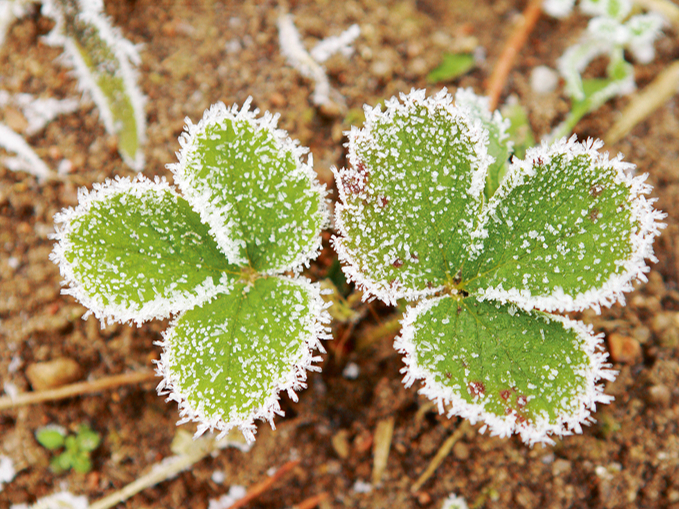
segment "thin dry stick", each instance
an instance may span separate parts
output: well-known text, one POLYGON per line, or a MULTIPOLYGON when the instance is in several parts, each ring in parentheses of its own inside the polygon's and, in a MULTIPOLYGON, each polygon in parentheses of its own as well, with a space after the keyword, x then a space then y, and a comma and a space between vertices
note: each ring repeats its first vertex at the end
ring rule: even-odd
POLYGON ((240 499, 226 509, 237 509, 246 505, 250 502, 255 499, 268 490, 279 480, 298 465, 300 464, 300 460, 291 460, 282 465, 273 475, 261 482, 251 487, 243 498, 240 499))
POLYGON ((154 371, 141 371, 115 375, 92 381, 81 382, 53 389, 35 392, 22 393, 14 398, 8 396, 0 398, 0 411, 17 407, 39 403, 43 402, 63 399, 84 394, 99 392, 120 386, 146 382, 153 380, 156 375, 154 371))
POLYGON ((368 347, 377 341, 388 336, 395 334, 401 329, 401 321, 403 317, 402 313, 397 313, 395 316, 380 324, 367 327, 361 331, 356 336, 356 349, 360 351, 368 347))
POLYGON ((313 509, 319 505, 322 502, 328 498, 328 492, 323 492, 319 494, 306 499, 298 504, 294 505, 292 509, 313 509))
POLYGON ((173 477, 213 452, 217 449, 216 442, 212 441, 212 445, 207 447, 196 447, 190 450, 187 454, 179 456, 175 456, 173 461, 159 465, 154 468, 147 474, 127 485, 122 489, 89 505, 89 509, 108 509, 144 490, 157 484, 173 477))
POLYGON ((669 0, 634 0, 638 5, 652 11, 655 11, 663 15, 667 18, 675 25, 679 27, 679 7, 669 0))
POLYGON ((657 109, 668 101, 671 97, 677 93, 679 85, 679 61, 675 61, 657 76, 655 80, 634 97, 621 114, 619 119, 608 132, 604 138, 607 144, 615 143, 628 134, 636 125, 644 120, 657 109))
POLYGON ((469 431, 470 427, 469 423, 465 420, 460 425, 456 431, 446 440, 428 466, 411 488, 411 493, 416 493, 433 474, 450 452, 455 443, 465 435, 469 431))
POLYGON ((510 71, 514 64, 516 57, 523 47, 536 24, 541 14, 543 0, 530 0, 523 14, 522 19, 517 25, 507 41, 503 51, 498 60, 491 76, 487 83, 486 90, 486 94, 489 98, 489 109, 492 111, 496 109, 498 105, 500 97, 505 85, 510 71))

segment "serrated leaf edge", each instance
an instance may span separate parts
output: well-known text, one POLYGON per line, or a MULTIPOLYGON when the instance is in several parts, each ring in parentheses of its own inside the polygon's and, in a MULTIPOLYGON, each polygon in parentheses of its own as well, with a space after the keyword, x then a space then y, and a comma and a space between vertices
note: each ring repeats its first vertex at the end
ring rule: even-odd
MULTIPOLYGON (((453 98, 444 87, 434 96, 427 97, 424 89, 413 89, 407 94, 401 93, 400 98, 393 97, 387 101, 385 112, 379 105, 372 107, 364 104, 365 118, 364 127, 360 129, 354 126, 345 134, 349 137, 347 142, 349 167, 339 169, 332 167, 340 199, 335 205, 335 229, 338 234, 332 237, 331 244, 337 253, 347 280, 355 283, 358 288, 364 291, 364 300, 378 299, 390 305, 396 305, 397 299, 404 298, 411 301, 434 294, 443 289, 441 286, 423 290, 414 290, 406 288, 399 282, 392 284, 370 278, 367 273, 352 256, 342 240, 350 237, 342 217, 346 207, 348 193, 344 182, 360 176, 357 170, 360 162, 355 149, 362 142, 371 143, 373 127, 384 119, 388 122, 397 114, 408 115, 418 107, 424 106, 428 111, 443 110, 450 114, 453 119, 460 119, 467 129, 466 134, 470 140, 477 158, 471 161, 471 166, 476 167, 468 193, 471 199, 483 199, 487 171, 494 158, 487 153, 488 132, 479 121, 469 116, 467 109, 458 107, 453 104, 453 98)), ((472 226, 476 218, 471 217, 472 226)))
MULTIPOLYGON (((114 26, 103 12, 103 2, 77 0, 81 10, 79 16, 96 27, 101 37, 108 45, 119 64, 120 75, 134 112, 137 131, 138 148, 136 154, 131 155, 120 152, 121 156, 126 164, 135 171, 141 171, 146 163, 142 147, 146 140, 146 116, 144 110, 146 99, 138 87, 138 74, 136 68, 141 62, 141 58, 135 45, 123 37, 121 30, 114 26)), ((73 68, 80 91, 91 96, 97 107, 101 120, 109 134, 115 135, 118 131, 106 97, 92 76, 89 69, 72 40, 63 33, 64 20, 62 12, 55 0, 43 0, 41 13, 55 20, 55 26, 43 39, 48 45, 64 47, 64 54, 60 57, 68 66, 73 68)))
POLYGON ((236 428, 240 429, 249 445, 254 442, 256 430, 255 420, 268 421, 272 428, 275 429, 274 419, 276 415, 285 415, 280 406, 280 392, 286 392, 291 400, 298 402, 296 391, 306 388, 307 371, 320 371, 321 367, 314 365, 323 359, 314 353, 326 353, 321 341, 332 339, 330 329, 326 326, 331 319, 327 309, 330 305, 323 300, 320 283, 314 283, 302 276, 272 276, 295 283, 307 290, 311 300, 311 311, 307 325, 309 333, 302 344, 301 358, 299 362, 291 366, 284 379, 278 381, 274 390, 263 406, 254 412, 247 418, 226 422, 221 419, 208 417, 198 408, 194 408, 180 389, 176 378, 170 370, 171 360, 171 344, 174 328, 183 315, 177 316, 163 334, 163 340, 155 343, 163 348, 160 359, 156 364, 156 374, 162 378, 157 388, 158 394, 166 397, 166 401, 174 401, 178 403, 180 418, 177 425, 192 422, 198 423, 196 438, 208 431, 219 431, 218 440, 226 436, 231 429, 236 428))
POLYGON ((481 289, 474 295, 481 300, 492 300, 502 303, 511 302, 526 310, 535 308, 545 311, 558 311, 562 312, 579 311, 592 307, 598 314, 601 306, 609 307, 617 302, 625 304, 624 293, 633 290, 633 281, 647 282, 646 273, 650 270, 645 260, 657 263, 652 243, 666 225, 660 222, 667 215, 651 206, 657 200, 644 197, 651 192, 652 187, 645 182, 649 174, 633 176, 634 165, 623 161, 621 154, 611 160, 607 152, 602 153, 597 151, 604 146, 601 140, 588 139, 584 142, 578 142, 574 134, 570 139, 563 138, 548 146, 545 142, 540 146, 529 149, 523 161, 514 160, 501 186, 483 209, 476 236, 482 238, 487 235, 485 228, 489 219, 511 190, 524 182, 526 178, 535 174, 533 167, 538 160, 546 164, 556 155, 564 154, 568 161, 585 154, 594 166, 612 168, 615 173, 614 182, 625 186, 629 189, 632 230, 630 240, 632 251, 629 258, 619 261, 625 269, 619 274, 613 274, 597 288, 573 296, 567 294, 559 288, 549 295, 532 295, 528 290, 516 288, 505 289, 502 285, 481 289))
POLYGON ((92 313, 104 326, 109 323, 134 323, 138 326, 146 321, 166 318, 173 314, 190 308, 230 289, 234 283, 223 277, 216 286, 209 277, 201 284, 196 286, 192 291, 175 292, 144 304, 140 307, 135 303, 128 303, 120 305, 105 305, 100 296, 88 294, 75 275, 72 264, 68 261, 65 254, 73 247, 68 237, 73 231, 73 221, 89 212, 94 203, 103 201, 118 194, 129 194, 139 198, 148 190, 156 193, 169 192, 180 197, 165 179, 156 178, 152 181, 141 175, 137 175, 134 179, 117 177, 113 180, 107 179, 103 184, 95 183, 91 191, 81 187, 78 192, 78 206, 65 209, 55 215, 55 233, 49 236, 56 242, 49 259, 58 265, 65 286, 60 293, 72 296, 89 310, 85 317, 92 313))
POLYGON ((240 265, 248 265, 248 260, 239 255, 243 242, 232 239, 231 233, 236 223, 232 220, 226 225, 222 217, 228 216, 230 206, 218 208, 210 204, 215 197, 210 193, 198 193, 193 183, 193 178, 186 171, 189 162, 195 162, 192 157, 195 152, 196 138, 210 126, 228 119, 234 123, 244 121, 256 130, 266 130, 272 134, 281 156, 290 153, 296 164, 296 170, 304 173, 308 179, 311 193, 317 193, 319 197, 319 227, 310 244, 304 247, 293 261, 284 263, 265 272, 271 275, 287 271, 298 273, 305 267, 309 267, 309 262, 317 257, 322 247, 321 231, 330 226, 330 216, 326 188, 318 182, 313 166, 313 158, 308 149, 289 137, 286 131, 277 128, 278 114, 272 114, 267 111, 259 118, 259 109, 249 110, 253 97, 249 97, 240 109, 237 104, 227 107, 221 102, 216 103, 206 110, 199 124, 194 124, 187 116, 184 131, 179 137, 180 151, 176 154, 179 162, 166 165, 173 173, 175 183, 192 206, 200 215, 202 221, 210 227, 210 232, 230 263, 240 265), (308 159, 306 163, 301 159, 308 154, 308 159))
POLYGON ((557 315, 540 313, 548 319, 561 322, 566 329, 573 330, 583 341, 584 349, 590 360, 590 365, 584 374, 587 389, 585 393, 578 395, 578 403, 579 411, 572 415, 560 415, 555 423, 550 423, 547 418, 540 418, 533 424, 527 422, 518 423, 515 415, 501 417, 485 411, 481 405, 469 403, 451 389, 437 383, 431 373, 417 364, 416 347, 413 341, 415 332, 415 323, 419 315, 426 312, 448 297, 444 296, 421 301, 415 306, 409 306, 404 315, 401 332, 395 340, 394 347, 403 357, 404 367, 400 370, 404 375, 403 382, 406 388, 412 386, 415 381, 422 380, 422 387, 417 391, 436 403, 440 415, 447 412, 447 417, 458 416, 467 419, 473 424, 484 422, 481 433, 489 428, 491 436, 508 437, 517 432, 525 443, 532 446, 537 443, 555 444, 551 436, 565 436, 582 432, 582 424, 590 425, 594 420, 591 416, 596 410, 596 403, 610 403, 614 397, 603 394, 603 386, 597 382, 604 380, 614 381, 617 372, 612 370, 607 360, 608 356, 602 348, 604 334, 593 334, 592 327, 581 322, 557 315))

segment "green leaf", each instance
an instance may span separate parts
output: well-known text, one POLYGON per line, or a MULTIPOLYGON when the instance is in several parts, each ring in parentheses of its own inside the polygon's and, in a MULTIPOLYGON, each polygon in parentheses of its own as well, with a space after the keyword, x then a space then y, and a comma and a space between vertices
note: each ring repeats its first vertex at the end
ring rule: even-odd
POLYGON ((598 352, 601 337, 592 335, 583 325, 565 318, 536 311, 526 312, 512 306, 478 301, 472 297, 447 296, 428 300, 407 311, 401 336, 396 343, 397 350, 405 354, 406 374, 404 381, 407 387, 420 378, 425 386, 419 391, 438 402, 440 411, 447 407, 449 416, 459 415, 472 421, 484 420, 493 435, 507 436, 517 432, 526 443, 551 442, 550 435, 561 435, 580 430, 580 424, 587 421, 597 402, 608 402, 611 398, 602 394, 602 388, 596 384, 602 378, 611 379, 613 374, 605 363, 605 355, 598 352))
POLYGON ((564 138, 550 147, 543 146, 530 151, 526 160, 513 165, 502 186, 484 210, 483 219, 477 235, 483 239, 483 250, 463 267, 459 288, 488 299, 513 302, 525 308, 536 307, 545 310, 581 310, 591 306, 608 305, 623 298, 622 293, 631 290, 631 279, 644 278, 645 258, 653 258, 652 242, 659 233, 657 220, 664 216, 652 208, 642 195, 651 189, 643 183, 644 178, 631 178, 626 174, 632 167, 619 159, 609 160, 607 154, 598 154, 601 142, 577 143, 574 138, 567 142, 564 138))
POLYGON ((470 71, 475 65, 473 54, 461 53, 456 54, 452 53, 445 53, 441 64, 433 70, 427 76, 428 83, 439 83, 445 81, 451 81, 458 77, 463 75, 470 71))
POLYGON ((300 147, 281 130, 276 129, 277 118, 267 112, 261 119, 256 117, 258 111, 249 111, 249 99, 240 111, 234 106, 228 110, 221 102, 212 106, 198 125, 188 124, 186 133, 179 139, 182 146, 178 163, 171 166, 176 182, 195 210, 199 211, 204 222, 210 225, 212 234, 231 262, 246 265, 258 272, 274 272, 299 268, 317 255, 321 240, 319 233, 327 221, 325 190, 318 184, 310 164, 304 164, 300 158, 308 151, 300 147))
POLYGON ((240 275, 240 269, 228 264, 197 213, 163 181, 152 182, 140 177, 135 180, 118 179, 96 187, 92 193, 81 192, 79 207, 65 211, 55 217, 56 223, 60 224, 56 237, 58 241, 51 258, 60 264, 62 274, 71 287, 64 292, 72 295, 93 311, 98 318, 140 322, 190 308, 227 288, 231 279, 240 275))
POLYGON ((278 392, 286 391, 291 398, 296 399, 294 391, 304 386, 307 370, 321 358, 314 357, 314 349, 323 350, 318 339, 328 337, 322 323, 328 320, 318 288, 301 278, 295 279, 274 276, 257 279, 250 284, 237 284, 230 293, 220 294, 211 301, 182 314, 164 336, 163 349, 159 369, 165 377, 158 390, 179 402, 183 422, 195 420, 200 421, 198 433, 216 428, 224 433, 238 426, 250 442, 254 440, 254 419, 271 420, 280 412, 278 392))
POLYGON ((507 132, 512 143, 512 149, 513 155, 519 159, 523 159, 527 150, 535 145, 535 139, 528 117, 527 111, 516 98, 516 96, 511 96, 509 100, 502 109, 502 114, 510 123, 507 132))
POLYGON ((352 168, 336 171, 335 175, 342 203, 336 205, 336 222, 340 236, 334 239, 336 249, 345 266, 347 276, 374 295, 391 304, 403 296, 411 298, 431 293, 454 279, 461 262, 468 254, 475 217, 480 212, 487 169, 490 162, 485 145, 487 140, 479 125, 471 125, 466 115, 453 108, 452 98, 443 91, 435 97, 425 98, 425 91, 414 91, 402 97, 402 104, 395 99, 388 101, 386 111, 366 109, 367 120, 363 130, 353 129, 349 136, 349 158, 352 168))
POLYGON ((54 457, 50 461, 50 468, 55 474, 59 474, 69 470, 72 466, 73 455, 69 452, 63 452, 63 453, 54 457))
POLYGON ((87 452, 93 451, 99 446, 100 442, 100 435, 87 426, 81 426, 78 431, 76 438, 76 443, 79 450, 87 452))
POLYGON ((99 110, 100 117, 108 133, 118 135, 119 152, 127 165, 140 172, 144 165, 144 157, 141 146, 145 140, 145 128, 144 99, 136 83, 137 77, 133 66, 140 64, 140 57, 134 45, 122 37, 119 31, 113 27, 102 11, 103 2, 84 2, 77 0, 44 0, 43 13, 55 19, 57 23, 46 39, 52 45, 63 46, 69 62, 74 68, 81 87, 90 94, 99 110))
POLYGON ((47 426, 36 431, 36 439, 41 445, 49 450, 55 450, 63 446, 66 433, 63 428, 55 426, 47 426))
POLYGON ((79 473, 89 473, 92 469, 92 462, 90 458, 88 453, 84 452, 79 453, 74 455, 71 459, 71 463, 73 470, 79 473))
POLYGON ((473 122, 479 122, 482 128, 488 132, 488 142, 487 146, 488 154, 495 160, 489 165, 484 192, 487 201, 498 188, 506 173, 508 166, 508 162, 512 147, 507 131, 509 124, 498 111, 491 113, 488 106, 488 98, 477 96, 472 89, 458 89, 455 98, 456 106, 465 110, 473 122))

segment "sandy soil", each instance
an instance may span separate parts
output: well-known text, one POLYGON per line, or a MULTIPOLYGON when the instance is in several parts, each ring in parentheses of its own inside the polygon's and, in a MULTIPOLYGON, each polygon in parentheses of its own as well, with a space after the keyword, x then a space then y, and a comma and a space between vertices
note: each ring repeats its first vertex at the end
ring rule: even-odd
MULTIPOLYGON (((657 262, 647 283, 628 296, 628 304, 583 317, 612 341, 627 341, 631 355, 615 364, 621 375, 605 389, 616 401, 598 410, 596 424, 549 447, 526 448, 518 439, 491 438, 472 431, 464 436, 417 495, 409 489, 444 442, 462 423, 439 416, 414 388, 405 389, 400 382, 401 359, 391 346, 393 334, 366 345, 361 336, 369 326, 392 319, 394 311, 374 303, 354 331, 338 323, 321 374, 312 374, 298 404, 285 400, 286 417, 277 420, 277 431, 261 424, 256 444, 248 454, 230 449, 207 459, 177 477, 131 498, 125 508, 205 507, 235 484, 249 487, 267 477, 267 472, 298 456, 302 463, 249 507, 286 508, 325 491, 329 496, 319 507, 385 508, 438 507, 451 491, 465 497, 471 507, 571 508, 600 507, 679 508, 679 361, 679 302, 677 262, 679 254, 679 143, 678 103, 675 97, 613 148, 648 174, 660 208, 668 212, 668 226, 656 244, 657 262), (363 494, 357 481, 370 482, 373 468, 372 443, 379 422, 393 418, 395 426, 390 455, 381 483, 363 494), (359 377, 352 381, 341 375, 348 361, 358 365, 359 377), (223 485, 211 479, 216 470, 226 474, 223 485)), ((347 111, 320 112, 310 104, 312 85, 287 64, 280 52, 276 26, 278 2, 248 0, 243 2, 147 0, 108 0, 105 8, 129 40, 143 44, 140 85, 148 98, 147 176, 170 175, 164 166, 174 160, 185 116, 197 121, 208 106, 217 101, 242 103, 249 95, 257 107, 281 113, 280 125, 312 150, 320 179, 333 188, 329 167, 344 165, 343 133, 363 107, 414 87, 426 87, 426 74, 466 37, 475 37, 487 57, 468 75, 446 85, 472 87, 480 93, 515 19, 525 4, 519 0, 438 1, 290 1, 289 8, 308 46, 357 22, 363 31, 352 57, 334 56, 327 64, 331 83, 346 99, 347 111)), ((85 310, 70 298, 61 296, 58 269, 49 260, 53 215, 63 207, 76 205, 77 189, 116 175, 131 175, 117 154, 115 139, 105 133, 91 102, 72 114, 63 116, 28 141, 52 168, 66 157, 74 166, 66 182, 40 185, 34 177, 0 168, 0 378, 26 392, 31 389, 24 372, 31 364, 63 356, 75 360, 87 379, 151 367, 164 323, 149 323, 140 328, 118 325, 101 329, 96 319, 80 320, 85 310)), ((157 396, 152 383, 0 413, 0 452, 13 458, 19 474, 0 494, 0 508, 29 502, 63 488, 94 501, 134 480, 170 452, 178 409, 157 396), (86 421, 104 437, 90 473, 53 475, 48 469, 49 453, 35 442, 34 430, 51 422, 73 429, 86 421)), ((0 89, 59 98, 78 96, 77 84, 67 70, 54 62, 60 51, 41 42, 52 23, 37 13, 16 22, 0 52, 0 89)), ((586 18, 574 16, 564 21, 541 18, 504 91, 515 94, 528 109, 534 130, 544 136, 568 111, 568 102, 559 91, 539 97, 529 89, 529 70, 540 64, 551 66, 586 23, 586 18)), ((653 64, 635 67, 640 88, 679 55, 677 33, 669 28, 653 64)), ((603 136, 629 98, 620 98, 579 123, 578 136, 603 136)), ((327 247, 309 276, 325 277, 333 256, 327 247)), ((0 110, 0 121, 16 120, 16 111, 0 110)))

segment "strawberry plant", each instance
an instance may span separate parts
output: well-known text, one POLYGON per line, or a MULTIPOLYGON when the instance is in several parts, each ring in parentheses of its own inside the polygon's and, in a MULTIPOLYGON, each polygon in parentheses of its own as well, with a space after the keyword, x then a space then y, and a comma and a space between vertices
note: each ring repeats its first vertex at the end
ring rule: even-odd
POLYGON ((493 435, 507 436, 517 432, 526 443, 551 442, 550 436, 580 432, 598 403, 611 401, 598 382, 615 378, 601 346, 602 335, 594 334, 589 326, 556 312, 580 311, 624 301, 623 293, 631 290, 633 280, 645 280, 646 260, 654 260, 652 244, 664 215, 652 207, 644 177, 633 177, 632 165, 599 152, 601 141, 561 140, 529 149, 522 160, 507 161, 511 148, 501 114, 488 112, 486 102, 467 91, 458 92, 455 103, 445 90, 430 98, 421 90, 387 101, 385 110, 366 107, 365 127, 349 132, 349 168, 335 170, 341 203, 336 206, 337 235, 333 241, 347 276, 370 296, 391 304, 403 298, 413 302, 406 311, 395 347, 404 354, 406 387, 422 379, 421 392, 436 402, 440 411, 485 423, 493 435))
POLYGON ((324 323, 329 320, 319 286, 298 274, 317 255, 321 242, 319 233, 328 220, 324 189, 317 182, 310 163, 302 162, 307 151, 276 127, 277 117, 249 110, 249 100, 241 109, 215 104, 197 125, 189 123, 180 140, 179 162, 170 166, 178 192, 163 179, 116 179, 80 192, 78 207, 61 212, 56 218, 58 226, 52 259, 59 265, 68 287, 64 290, 89 308, 99 320, 141 323, 151 319, 174 317, 160 344, 164 349, 156 371, 163 377, 158 390, 179 404, 182 421, 199 421, 198 434, 214 429, 224 433, 237 426, 250 441, 254 440, 254 419, 272 420, 280 411, 278 392, 285 391, 295 400, 295 391, 303 387, 307 372, 319 359, 314 352, 323 350, 319 340, 328 337, 324 323))

